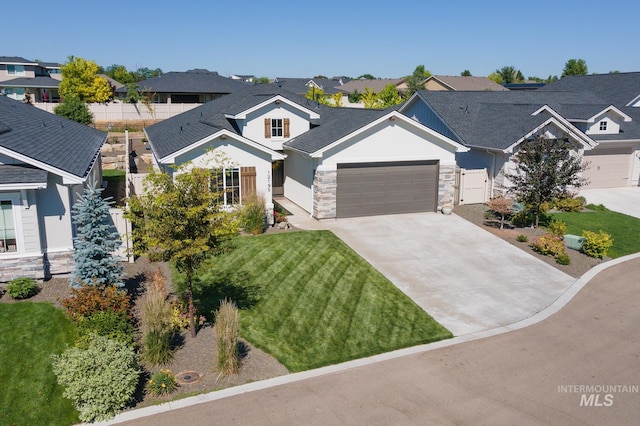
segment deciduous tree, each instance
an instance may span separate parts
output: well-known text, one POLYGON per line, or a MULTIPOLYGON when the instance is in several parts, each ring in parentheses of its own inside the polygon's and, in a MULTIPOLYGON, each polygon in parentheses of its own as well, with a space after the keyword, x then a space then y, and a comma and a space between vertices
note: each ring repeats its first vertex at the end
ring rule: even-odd
POLYGON ((566 197, 587 183, 579 174, 587 168, 582 161, 582 156, 577 154, 575 145, 567 139, 556 139, 539 136, 521 143, 517 152, 513 157, 516 168, 514 173, 510 173, 506 175, 513 185, 508 190, 515 195, 517 199, 530 209, 535 216, 535 225, 537 228, 542 204, 550 202, 556 198, 566 197))
POLYGON ((426 70, 424 65, 418 65, 411 76, 406 77, 405 81, 407 86, 407 97, 411 96, 414 93, 419 90, 424 90, 423 82, 432 75, 428 70, 426 70))
POLYGON ((77 97, 81 102, 106 102, 113 97, 112 89, 108 82, 104 78, 97 76, 98 66, 94 61, 89 61, 83 58, 70 56, 67 63, 61 67, 62 76, 62 80, 59 85, 59 91, 60 95, 63 99, 69 96, 77 97))
POLYGON ((581 59, 569 59, 566 63, 563 70, 561 77, 572 75, 585 75, 589 72, 585 60, 581 59))
POLYGON ((193 285, 193 278, 204 261, 211 256, 219 255, 228 247, 225 243, 238 232, 238 220, 233 214, 223 210, 219 204, 220 194, 212 183, 213 176, 211 170, 191 167, 187 165, 177 169, 173 177, 163 172, 152 172, 145 179, 145 194, 129 200, 131 207, 127 214, 132 220, 135 226, 134 236, 135 250, 138 254, 145 254, 155 259, 172 262, 176 269, 185 274, 187 282, 187 293, 189 304, 189 324, 192 337, 196 335, 194 318, 193 285))

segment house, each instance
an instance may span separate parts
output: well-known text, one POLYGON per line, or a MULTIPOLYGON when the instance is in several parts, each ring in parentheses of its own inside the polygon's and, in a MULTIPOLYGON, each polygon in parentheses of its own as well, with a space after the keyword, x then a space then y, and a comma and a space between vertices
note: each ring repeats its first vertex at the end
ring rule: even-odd
POLYGON ((507 91, 508 89, 486 77, 466 76, 437 76, 433 75, 426 79, 423 85, 425 90, 436 91, 507 91))
POLYGON ((28 94, 31 98, 31 102, 59 102, 58 87, 62 77, 60 64, 31 61, 21 57, 14 57, 0 56, 0 89, 6 96, 23 102, 28 94))
MULTIPOLYGON (((629 186, 637 186, 640 173, 640 110, 629 106, 634 100, 633 90, 625 94, 609 95, 604 90, 590 90, 586 88, 599 83, 594 82, 567 90, 551 90, 552 84, 545 86, 546 90, 497 92, 442 92, 420 91, 413 95, 400 109, 402 113, 443 135, 469 148, 469 152, 459 152, 456 157, 457 164, 464 169, 485 171, 473 185, 460 184, 460 190, 464 193, 471 185, 479 188, 474 196, 459 196, 460 203, 482 202, 511 185, 505 176, 516 169, 510 157, 517 152, 519 144, 528 139, 541 134, 548 137, 567 138, 573 142, 577 152, 583 155, 589 166, 584 175, 590 182, 588 187, 595 188, 629 186)), ((636 73, 636 86, 640 96, 640 73, 636 73)))
MULTIPOLYGON (((139 82, 138 87, 140 91, 152 94, 154 103, 205 103, 222 96, 226 95, 247 85, 240 80, 228 78, 221 76, 216 72, 209 71, 205 69, 194 69, 184 72, 171 72, 139 82)), ((121 97, 126 96, 127 88, 123 87, 116 90, 116 94, 121 97)))
POLYGON ((435 211, 444 205, 453 203, 455 164, 455 153, 469 149, 447 137, 434 131, 394 110, 367 110, 329 107, 310 101, 275 84, 251 86, 212 101, 195 109, 147 128, 146 133, 158 168, 172 173, 172 166, 191 162, 198 167, 206 167, 214 152, 224 153, 228 160, 224 167, 222 188, 226 190, 224 205, 241 205, 243 197, 255 191, 266 196, 268 212, 272 207, 272 196, 281 194, 300 206, 318 219, 416 211, 435 211))
POLYGON ((242 75, 234 74, 229 77, 234 80, 239 80, 246 83, 253 83, 256 77, 253 75, 242 75))
POLYGON ((101 180, 100 150, 108 134, 43 111, 5 96, 0 96, 0 204, 2 212, 0 216, 0 281, 7 281, 17 277, 25 276, 42 279, 51 275, 71 272, 73 265, 73 245, 74 229, 71 216, 71 208, 78 195, 90 179, 101 180))

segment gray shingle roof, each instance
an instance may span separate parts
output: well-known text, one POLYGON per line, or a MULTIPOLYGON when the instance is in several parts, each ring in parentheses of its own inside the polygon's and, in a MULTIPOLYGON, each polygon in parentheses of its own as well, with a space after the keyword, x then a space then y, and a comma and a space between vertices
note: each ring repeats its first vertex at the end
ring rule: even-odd
POLYGON ((38 76, 32 78, 22 77, 4 81, 0 81, 0 87, 22 87, 45 88, 59 88, 60 81, 49 77, 43 76, 38 76))
POLYGON ((280 83, 282 87, 291 92, 296 93, 301 95, 305 95, 309 89, 308 83, 312 81, 322 89, 326 95, 330 95, 341 91, 338 89, 342 86, 340 79, 306 78, 291 78, 279 77, 275 80, 280 83))
POLYGON ((0 128, 10 129, 4 133, 0 132, 0 147, 10 150, 81 178, 85 178, 98 157, 101 148, 107 137, 106 133, 49 113, 32 106, 8 98, 0 95, 0 128))
POLYGON ((36 183, 42 183, 46 184, 47 180, 47 173, 46 171, 29 166, 23 165, 0 165, 0 184, 36 183))
MULTIPOLYGON (((231 93, 247 85, 247 83, 218 75, 218 73, 205 70, 194 70, 185 72, 171 72, 139 82, 137 87, 146 89, 156 93, 191 93, 224 94, 231 93)), ((126 93, 127 89, 124 87, 115 91, 118 93, 126 93)))
POLYGON ((13 63, 22 64, 31 64, 36 65, 37 63, 33 61, 26 59, 22 57, 12 56, 0 56, 0 63, 4 63, 15 64, 13 63))
POLYGON ((507 91, 508 89, 486 77, 468 76, 446 76, 439 75, 430 77, 430 79, 438 80, 449 86, 454 90, 459 91, 476 91, 480 90, 503 91, 507 91))
POLYGON ((536 90, 537 91, 574 92, 589 93, 598 97, 606 103, 615 105, 619 107, 626 105, 635 98, 640 95, 640 72, 623 73, 603 74, 579 76, 567 76, 546 85, 536 90))

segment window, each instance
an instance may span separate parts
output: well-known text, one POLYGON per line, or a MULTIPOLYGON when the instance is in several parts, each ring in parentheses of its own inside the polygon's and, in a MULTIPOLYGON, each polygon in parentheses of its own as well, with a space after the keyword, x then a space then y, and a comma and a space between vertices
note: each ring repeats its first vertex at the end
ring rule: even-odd
POLYGON ((607 129, 607 121, 600 121, 599 126, 599 130, 602 131, 606 131, 607 129))
POLYGON ((6 88, 5 91, 5 95, 10 98, 15 100, 22 101, 24 100, 25 96, 25 89, 23 88, 6 88))
POLYGON ((2 200, 0 203, 0 253, 11 252, 17 252, 17 245, 15 221, 14 219, 12 202, 7 200, 2 200))
POLYGON ((240 170, 237 168, 229 169, 225 169, 214 171, 214 179, 212 179, 212 186, 215 185, 211 190, 217 190, 220 194, 218 202, 226 206, 240 204, 241 197, 240 180, 240 170))
POLYGON ((271 122, 271 136, 274 137, 282 137, 283 135, 283 120, 281 119, 272 119, 271 122))
POLYGON ((7 73, 10 75, 24 75, 25 70, 23 65, 7 65, 7 73))

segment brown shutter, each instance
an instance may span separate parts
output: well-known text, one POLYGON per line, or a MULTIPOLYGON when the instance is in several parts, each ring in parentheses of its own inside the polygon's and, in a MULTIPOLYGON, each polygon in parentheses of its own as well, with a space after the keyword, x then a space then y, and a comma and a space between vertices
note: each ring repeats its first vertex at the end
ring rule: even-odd
POLYGON ((271 138, 271 119, 267 118, 265 118, 264 120, 264 124, 265 132, 264 134, 266 139, 271 138))
POLYGON ((290 122, 289 118, 285 118, 284 121, 284 136, 285 138, 289 138, 290 136, 290 122))
POLYGON ((242 191, 243 198, 246 198, 247 196, 256 194, 256 171, 255 167, 240 167, 241 192, 242 191))

